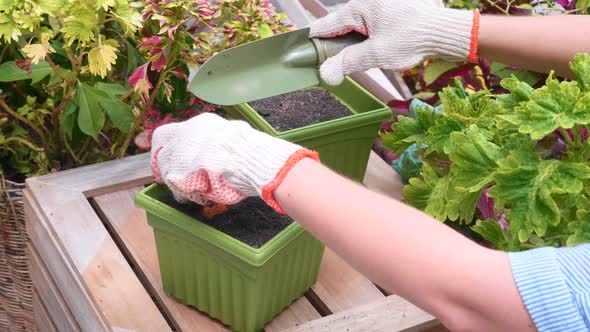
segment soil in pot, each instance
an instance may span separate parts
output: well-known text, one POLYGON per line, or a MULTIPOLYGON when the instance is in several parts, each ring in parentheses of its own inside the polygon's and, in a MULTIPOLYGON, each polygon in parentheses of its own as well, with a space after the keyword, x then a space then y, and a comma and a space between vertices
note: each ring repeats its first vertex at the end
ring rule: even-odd
POLYGON ((259 100, 249 103, 251 107, 255 110, 274 128, 278 131, 284 131, 351 115, 351 111, 328 92, 320 88, 312 88, 301 90, 290 93, 259 100))
POLYGON ((158 199, 163 203, 199 220, 208 225, 250 246, 254 248, 259 248, 279 233, 294 221, 288 216, 279 214, 267 205, 262 199, 255 197, 249 198, 235 205, 229 206, 227 211, 210 219, 203 216, 201 207, 193 203, 186 204, 178 203, 171 195, 167 195, 158 199))

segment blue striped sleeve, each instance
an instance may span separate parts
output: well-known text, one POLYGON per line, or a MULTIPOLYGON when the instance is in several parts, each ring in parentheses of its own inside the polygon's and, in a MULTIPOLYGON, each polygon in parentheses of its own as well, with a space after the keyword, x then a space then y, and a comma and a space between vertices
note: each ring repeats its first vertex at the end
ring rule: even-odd
POLYGON ((569 248, 543 248, 509 254, 513 275, 524 303, 539 332, 590 331, 590 244, 569 248))

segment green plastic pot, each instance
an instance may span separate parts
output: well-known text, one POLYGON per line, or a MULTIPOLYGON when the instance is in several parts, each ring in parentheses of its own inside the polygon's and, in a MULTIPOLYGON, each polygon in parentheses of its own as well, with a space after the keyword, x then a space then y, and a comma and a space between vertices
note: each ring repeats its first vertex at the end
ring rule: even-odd
POLYGON ((316 282, 324 248, 322 244, 301 227, 298 223, 294 222, 261 247, 256 249, 217 230, 161 202, 162 198, 171 193, 165 186, 153 184, 136 195, 135 201, 138 206, 146 210, 148 223, 153 226, 164 289, 166 293, 183 303, 193 306, 228 325, 235 331, 258 331, 276 315, 292 302, 300 297, 316 282))
POLYGON ((282 132, 276 130, 247 103, 233 106, 224 106, 228 118, 245 120, 254 127, 273 136, 278 137, 317 151, 323 164, 347 177, 360 182, 364 177, 373 142, 383 121, 391 118, 391 109, 351 79, 346 78, 342 84, 336 87, 322 85, 321 87, 329 92, 352 112, 349 116, 282 132))

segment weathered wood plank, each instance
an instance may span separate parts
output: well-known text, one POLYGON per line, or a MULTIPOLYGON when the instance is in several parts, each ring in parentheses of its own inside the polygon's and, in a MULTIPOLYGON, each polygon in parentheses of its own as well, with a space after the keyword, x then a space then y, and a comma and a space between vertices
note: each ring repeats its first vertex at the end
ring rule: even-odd
POLYGON ((128 256, 138 269, 136 273, 142 278, 158 301, 169 319, 173 324, 175 328, 184 331, 229 331, 220 323, 213 320, 204 314, 186 305, 179 303, 167 295, 163 288, 153 231, 147 223, 145 211, 136 207, 133 200, 135 195, 144 187, 138 187, 127 190, 120 191, 94 197, 97 206, 106 219, 113 231, 112 233, 122 245, 128 256))
POLYGON ((397 200, 402 200, 401 192, 403 191, 404 184, 400 177, 393 169, 393 168, 380 158, 375 152, 371 152, 366 173, 363 182, 364 185, 371 190, 382 193, 397 200))
POLYGON ((91 197, 102 194, 146 184, 152 181, 153 176, 149 166, 149 153, 139 154, 122 159, 105 162, 58 172, 27 180, 28 184, 34 182, 55 186, 65 189, 69 189, 83 194, 87 197, 91 197))
POLYGON ((321 316, 307 299, 308 298, 302 297, 292 304, 265 326, 264 330, 267 332, 276 332, 291 328, 313 320, 321 318, 321 316))
POLYGON ((38 332, 58 332, 58 330, 51 319, 47 309, 43 303, 35 289, 33 289, 33 301, 32 305, 33 307, 33 315, 35 320, 35 324, 38 332))
POLYGON ((287 330, 289 332, 364 332, 368 331, 377 332, 410 332, 427 330, 437 325, 436 319, 398 296, 393 295, 375 302, 321 318, 287 330))
POLYGON ((381 292, 372 282, 355 270, 331 250, 326 247, 320 268, 320 272, 317 284, 312 288, 315 293, 332 313, 340 312, 362 305, 381 300, 385 297, 381 292))
POLYGON ((29 242, 28 247, 29 267, 32 281, 39 297, 45 303, 49 315, 55 324, 57 329, 62 332, 77 331, 81 331, 73 315, 64 300, 56 285, 46 268, 35 248, 29 242))
MULTIPOLYGON (((325 251, 317 284, 313 288, 313 290, 319 298, 326 306, 333 313, 344 311, 360 305, 366 304, 384 299, 384 295, 374 284, 354 269, 335 253, 327 248, 325 251)), ((364 183, 371 190, 378 191, 391 196, 397 199, 401 199, 400 192, 403 185, 396 173, 377 155, 372 151, 365 176, 364 183)))
POLYGON ((52 232, 47 232, 46 222, 39 209, 37 203, 28 189, 24 190, 25 206, 25 211, 27 232, 40 255, 58 288, 62 290, 62 294, 68 305, 82 328, 90 328, 96 331, 108 331, 108 326, 104 318, 91 299, 87 289, 81 282, 74 272, 72 267, 61 247, 56 245, 56 241, 52 232))
MULTIPOLYGON (((31 178, 27 182, 27 224, 30 237, 74 315, 83 331, 105 331, 113 329, 120 329, 146 331, 171 331, 169 326, 132 270, 82 193, 71 189, 60 187, 31 178), (32 214, 32 206, 38 209, 32 214)), ((93 176, 91 171, 88 176, 93 176)))

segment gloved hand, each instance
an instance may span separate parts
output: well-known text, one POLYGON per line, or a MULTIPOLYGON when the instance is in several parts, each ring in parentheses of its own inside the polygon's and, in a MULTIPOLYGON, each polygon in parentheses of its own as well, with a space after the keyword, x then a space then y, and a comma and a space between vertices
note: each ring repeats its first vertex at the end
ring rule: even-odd
POLYGON ((477 61, 477 52, 479 28, 479 12, 443 8, 442 0, 351 0, 338 10, 310 24, 310 37, 321 38, 329 38, 355 31, 365 34, 369 37, 366 41, 346 48, 324 62, 320 69, 322 80, 331 85, 336 85, 341 83, 345 75, 374 68, 389 69, 401 71, 411 68, 429 58, 441 58, 453 61, 477 61))
POLYGON ((193 201, 204 206, 211 201, 228 205, 235 204, 250 196, 260 196, 278 212, 285 213, 273 197, 273 193, 293 166, 302 159, 308 157, 319 161, 318 154, 292 143, 278 139, 254 129, 242 121, 229 121, 211 113, 205 113, 184 122, 167 124, 156 129, 152 137, 151 165, 156 182, 167 185, 179 201, 193 201))

